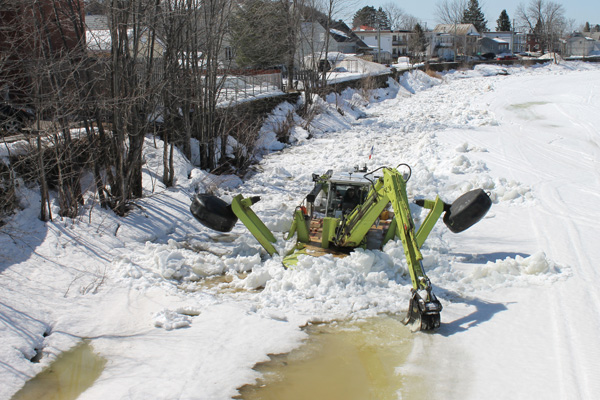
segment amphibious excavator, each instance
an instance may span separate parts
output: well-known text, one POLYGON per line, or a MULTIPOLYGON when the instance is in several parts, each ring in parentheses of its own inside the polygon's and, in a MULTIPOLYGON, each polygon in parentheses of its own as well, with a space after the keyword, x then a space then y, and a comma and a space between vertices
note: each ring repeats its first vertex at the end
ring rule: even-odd
MULTIPOLYGON (((286 267, 293 267, 301 255, 318 256, 330 254, 336 257, 344 257, 357 247, 368 249, 381 249, 390 239, 399 238, 402 243, 412 284, 408 313, 402 322, 415 330, 427 331, 439 328, 442 306, 433 292, 431 283, 423 268, 421 248, 440 216, 451 232, 458 233, 464 231, 482 219, 491 207, 491 199, 483 189, 472 190, 462 195, 451 204, 444 203, 438 195, 435 199, 417 199, 413 203, 430 211, 417 229, 410 210, 406 187, 411 175, 411 168, 406 164, 400 164, 395 168, 383 167, 367 172, 366 168, 356 168, 353 173, 334 173, 330 170, 323 174, 313 174, 314 187, 295 210, 291 227, 286 240, 296 237, 296 244, 293 250, 282 258, 286 267)), ((239 219, 270 255, 279 254, 275 248, 276 238, 250 207, 260 200, 259 196, 251 197, 235 196, 230 204, 211 194, 198 194, 193 197, 190 209, 194 217, 205 226, 219 232, 230 232, 239 219)))

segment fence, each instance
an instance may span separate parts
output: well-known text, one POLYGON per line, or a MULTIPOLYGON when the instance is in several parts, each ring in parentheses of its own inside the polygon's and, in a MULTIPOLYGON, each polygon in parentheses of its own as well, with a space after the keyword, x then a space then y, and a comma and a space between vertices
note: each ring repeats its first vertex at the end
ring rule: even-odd
POLYGON ((250 100, 254 97, 263 96, 273 94, 280 94, 282 90, 282 73, 276 70, 272 72, 261 71, 257 73, 257 71, 252 71, 251 74, 243 75, 238 71, 229 71, 229 75, 224 77, 225 81, 219 94, 219 103, 223 105, 250 100))

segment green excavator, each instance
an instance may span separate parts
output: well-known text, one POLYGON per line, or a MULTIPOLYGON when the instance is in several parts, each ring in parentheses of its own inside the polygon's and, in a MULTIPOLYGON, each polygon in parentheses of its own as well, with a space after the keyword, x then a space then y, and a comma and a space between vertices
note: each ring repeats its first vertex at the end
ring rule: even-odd
MULTIPOLYGON (((293 222, 286 240, 296 237, 296 244, 291 252, 283 256, 283 264, 289 268, 296 264, 300 255, 319 256, 330 254, 337 258, 347 256, 354 248, 381 249, 390 239, 399 238, 402 243, 412 283, 411 295, 408 311, 403 323, 410 326, 415 331, 427 331, 439 328, 442 306, 433 292, 431 283, 423 268, 421 248, 439 218, 443 216, 444 223, 454 233, 462 232, 481 220, 491 207, 491 200, 488 194, 481 189, 472 190, 462 195, 451 204, 444 203, 438 196, 435 200, 419 199, 413 203, 430 210, 426 217, 417 229, 410 211, 406 185, 411 175, 411 168, 406 164, 400 164, 396 168, 382 167, 367 173, 366 168, 357 169, 352 173, 333 174, 332 170, 322 175, 313 174, 314 187, 295 210, 293 222)), ((209 228, 222 232, 230 232, 239 219, 270 255, 279 254, 275 248, 276 238, 250 207, 261 199, 257 196, 253 197, 235 196, 230 204, 211 194, 196 194, 192 200, 190 210, 196 219, 209 228)))

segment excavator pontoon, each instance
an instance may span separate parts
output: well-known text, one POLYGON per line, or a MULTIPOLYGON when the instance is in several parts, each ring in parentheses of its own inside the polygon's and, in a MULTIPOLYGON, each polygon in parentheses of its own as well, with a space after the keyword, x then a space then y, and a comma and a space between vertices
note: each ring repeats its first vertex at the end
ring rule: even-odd
MULTIPOLYGON (((313 174, 314 187, 295 210, 293 222, 286 240, 296 237, 296 244, 293 250, 283 258, 283 263, 287 268, 293 266, 301 255, 320 256, 328 254, 338 257, 347 256, 354 248, 381 249, 390 239, 399 238, 402 243, 412 283, 411 295, 408 311, 403 323, 411 326, 413 330, 434 330, 440 326, 441 304, 433 292, 431 283, 423 268, 421 248, 438 219, 443 216, 444 223, 454 233, 463 232, 483 218, 491 206, 491 200, 486 192, 481 189, 472 190, 462 195, 451 204, 444 203, 438 196, 434 199, 417 199, 413 203, 430 210, 418 230, 411 215, 406 185, 411 175, 411 168, 406 164, 401 164, 394 168, 384 167, 368 172, 365 167, 361 169, 355 168, 354 173, 342 173, 334 174, 331 170, 324 174, 313 174)), ((275 248, 276 238, 250 207, 261 199, 257 196, 253 197, 235 196, 230 205, 212 194, 198 194, 193 199, 190 209, 195 218, 205 226, 221 232, 230 232, 239 219, 270 255, 279 254, 275 248)))

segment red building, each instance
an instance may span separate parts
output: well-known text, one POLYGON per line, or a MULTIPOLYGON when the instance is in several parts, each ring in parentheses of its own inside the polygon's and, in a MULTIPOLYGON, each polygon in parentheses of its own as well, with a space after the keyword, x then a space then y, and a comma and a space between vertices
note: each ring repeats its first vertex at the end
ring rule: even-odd
POLYGON ((534 34, 527 34, 526 39, 526 48, 528 52, 539 52, 542 50, 537 38, 534 34))
POLYGON ((30 0, 5 0, 0 3, 0 87, 4 89, 2 94, 5 98, 7 86, 12 94, 26 92, 27 74, 32 65, 51 61, 84 49, 85 41, 83 0, 38 0, 34 2, 30 0))

